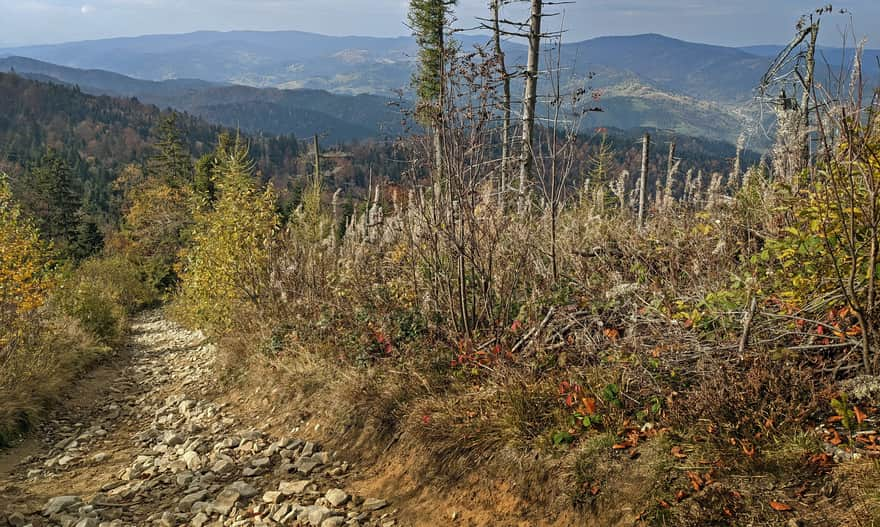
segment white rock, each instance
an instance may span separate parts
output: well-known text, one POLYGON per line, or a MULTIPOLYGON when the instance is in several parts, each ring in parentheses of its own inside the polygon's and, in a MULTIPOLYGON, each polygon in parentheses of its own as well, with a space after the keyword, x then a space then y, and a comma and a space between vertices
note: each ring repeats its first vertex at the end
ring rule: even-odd
POLYGON ((338 527, 342 526, 345 522, 344 518, 340 516, 336 516, 325 519, 321 524, 320 527, 338 527))
POLYGON ((187 468, 191 470, 196 471, 201 469, 203 465, 200 457, 196 451, 190 450, 183 455, 181 459, 186 463, 187 468))
POLYGON ((312 480, 298 480, 300 481, 289 482, 283 481, 279 483, 279 491, 286 496, 297 495, 302 494, 312 482, 312 480))
POLYGON ((49 499, 44 507, 43 512, 44 515, 49 516, 63 511, 74 505, 81 503, 81 498, 77 496, 60 496, 49 499))
POLYGON ((255 487, 243 481, 236 481, 226 487, 226 490, 231 490, 238 493, 241 497, 246 499, 257 495, 258 491, 255 487))
POLYGON ((273 504, 279 502, 283 494, 279 491, 269 491, 264 493, 262 497, 262 502, 267 503, 273 504))
POLYGON ((334 507, 338 507, 344 504, 348 501, 350 497, 346 492, 341 489, 336 488, 328 491, 325 495, 325 497, 330 504, 334 507))
POLYGON ((308 516, 307 516, 309 524, 315 527, 320 527, 324 520, 328 518, 331 515, 332 511, 326 507, 318 506, 312 506, 307 508, 308 512, 308 516))

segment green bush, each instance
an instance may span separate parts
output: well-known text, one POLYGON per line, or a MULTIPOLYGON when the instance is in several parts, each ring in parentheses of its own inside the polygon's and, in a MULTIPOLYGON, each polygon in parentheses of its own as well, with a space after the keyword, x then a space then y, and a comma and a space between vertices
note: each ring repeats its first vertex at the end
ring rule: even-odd
POLYGON ((123 257, 89 259, 68 275, 57 298, 62 311, 78 320, 88 333, 103 343, 117 343, 124 334, 127 317, 141 309, 155 302, 158 297, 156 291, 141 281, 138 268, 123 257))

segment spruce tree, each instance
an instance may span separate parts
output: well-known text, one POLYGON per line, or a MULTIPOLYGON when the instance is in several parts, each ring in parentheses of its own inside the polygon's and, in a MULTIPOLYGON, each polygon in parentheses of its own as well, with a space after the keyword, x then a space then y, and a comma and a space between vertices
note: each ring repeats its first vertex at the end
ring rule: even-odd
POLYGON ((44 238, 52 242, 59 254, 64 257, 72 256, 72 252, 78 237, 80 218, 81 198, 76 181, 69 166, 63 158, 53 151, 47 151, 30 172, 31 198, 30 208, 38 227, 44 238))
POLYGON ((410 0, 410 10, 408 16, 408 21, 419 48, 419 66, 413 78, 413 82, 419 101, 417 117, 421 124, 433 130, 434 142, 435 170, 442 174, 442 157, 443 153, 442 134, 442 115, 445 62, 448 46, 446 39, 446 27, 451 8, 458 0, 410 0))
POLYGON ((161 122, 157 135, 158 139, 155 145, 156 152, 149 161, 148 172, 150 176, 160 180, 173 187, 187 186, 193 184, 193 168, 190 154, 182 139, 177 124, 177 115, 173 112, 161 122))
POLYGON ((408 20, 419 48, 419 65, 413 80, 419 100, 425 105, 432 106, 437 104, 442 94, 444 55, 447 47, 446 36, 446 26, 451 7, 456 4, 458 0, 411 0, 408 20))

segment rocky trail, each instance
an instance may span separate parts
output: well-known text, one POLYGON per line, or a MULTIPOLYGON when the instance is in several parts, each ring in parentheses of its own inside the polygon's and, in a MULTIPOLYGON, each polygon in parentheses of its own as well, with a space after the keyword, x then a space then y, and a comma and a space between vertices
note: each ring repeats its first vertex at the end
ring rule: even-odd
POLYGON ((153 312, 141 316, 132 326, 131 344, 114 364, 84 380, 77 393, 35 431, 33 439, 5 453, 0 460, 0 526, 114 527, 119 526, 296 526, 335 527, 343 525, 392 527, 399 524, 391 505, 380 497, 352 495, 344 488, 354 468, 313 443, 296 438, 296 430, 281 438, 242 424, 228 404, 218 403, 211 395, 216 371, 212 369, 215 350, 201 334, 184 330, 153 312))

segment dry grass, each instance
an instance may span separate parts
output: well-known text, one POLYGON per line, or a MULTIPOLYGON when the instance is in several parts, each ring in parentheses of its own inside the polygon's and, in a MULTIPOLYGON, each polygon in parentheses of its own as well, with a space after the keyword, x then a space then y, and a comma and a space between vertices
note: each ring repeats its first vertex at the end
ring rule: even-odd
POLYGON ((0 376, 0 446, 6 446, 29 430, 48 408, 52 407, 81 372, 106 354, 107 348, 96 342, 95 338, 82 329, 76 320, 65 316, 57 316, 44 320, 33 320, 27 340, 3 366, 0 376))

